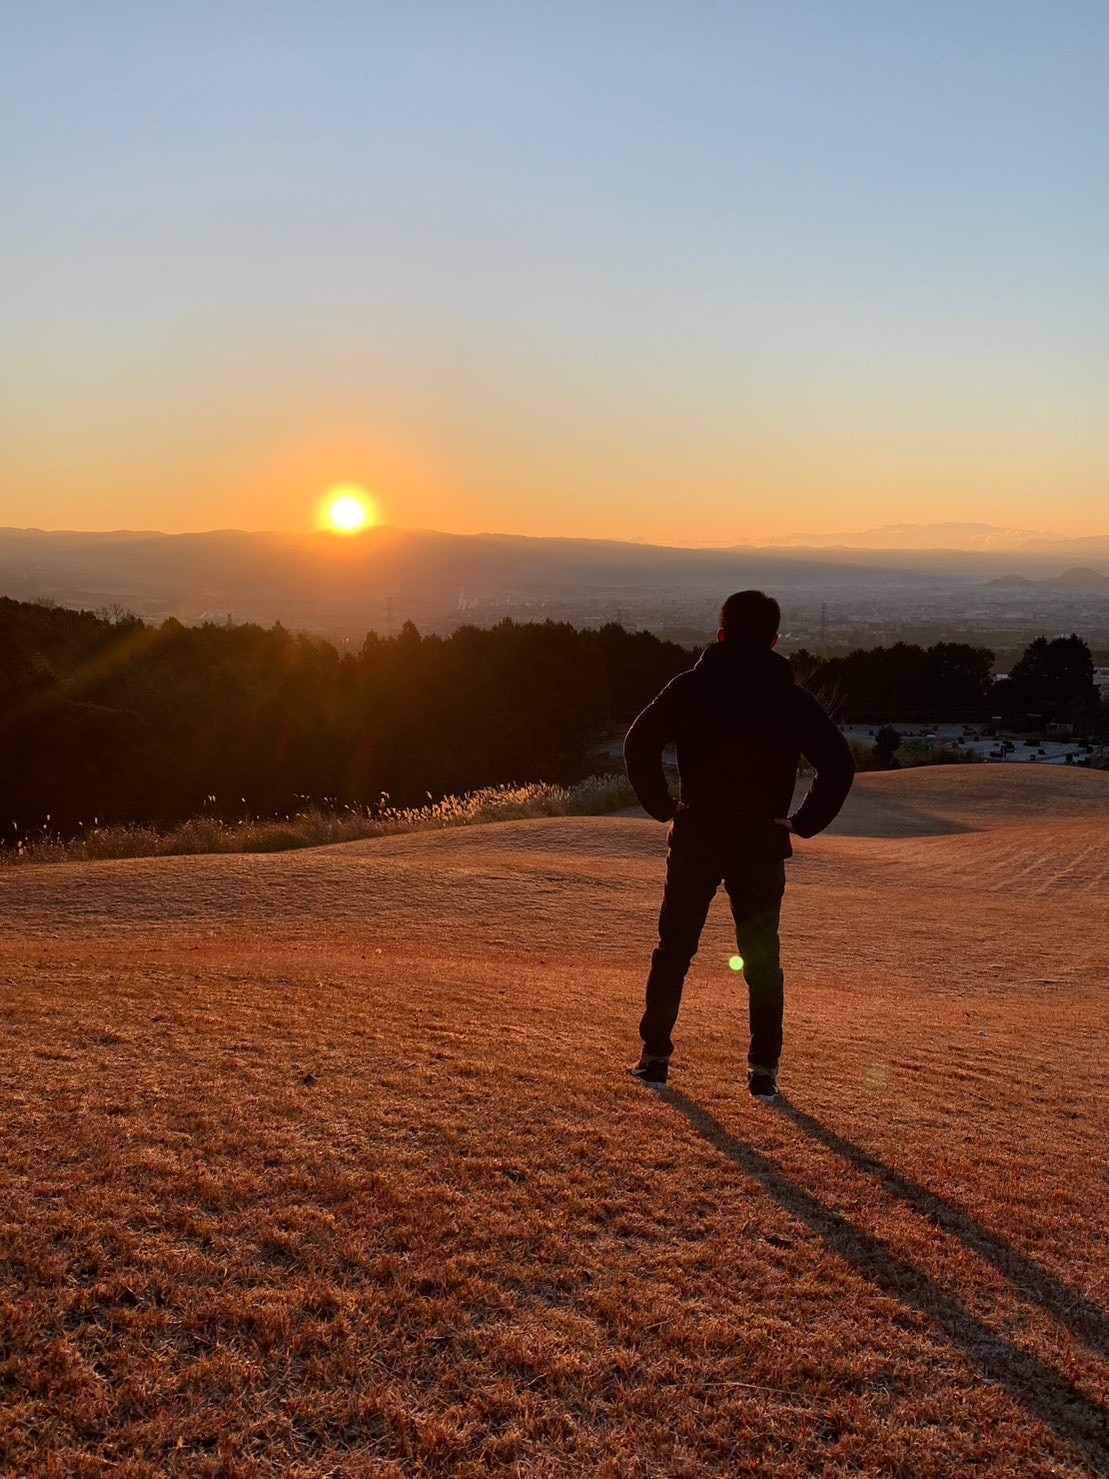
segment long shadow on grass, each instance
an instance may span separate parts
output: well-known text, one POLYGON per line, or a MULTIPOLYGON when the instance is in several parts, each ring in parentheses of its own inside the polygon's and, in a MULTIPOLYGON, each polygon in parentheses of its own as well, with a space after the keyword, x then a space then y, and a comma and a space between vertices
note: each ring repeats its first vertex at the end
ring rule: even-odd
POLYGON ((874 1176, 885 1191, 903 1200, 934 1225, 958 1238, 964 1245, 993 1266, 1010 1281, 1020 1295, 1040 1304, 1075 1337, 1099 1355, 1109 1356, 1109 1317, 1099 1306, 1055 1280, 1028 1257, 932 1191, 927 1190, 790 1102, 781 1094, 776 1104, 798 1127, 863 1172, 874 1176))
POLYGON ((830 1251, 847 1262, 884 1293, 928 1318, 980 1368, 985 1378, 1002 1386, 1061 1437, 1097 1461, 1103 1451, 1109 1412, 1036 1357, 1020 1349, 983 1323, 919 1268, 901 1258, 789 1178, 768 1157, 736 1138, 709 1112, 675 1088, 663 1088, 658 1095, 679 1112, 703 1139, 761 1186, 781 1207, 812 1229, 830 1251))

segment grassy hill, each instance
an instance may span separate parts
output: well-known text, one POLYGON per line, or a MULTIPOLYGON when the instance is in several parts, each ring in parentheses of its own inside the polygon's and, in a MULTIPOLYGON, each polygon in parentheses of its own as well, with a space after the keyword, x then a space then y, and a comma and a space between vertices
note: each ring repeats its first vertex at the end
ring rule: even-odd
POLYGON ((780 1109, 751 1102, 741 1083, 746 1021, 721 899, 690 977, 670 1089, 656 1094, 627 1078, 661 882, 664 829, 638 818, 556 818, 395 837, 293 853, 123 860, 14 869, 0 875, 1 1186, 0 1473, 52 1476, 309 1475, 1093 1474, 1104 1471, 1109 1334, 1106 1317, 1103 1052, 1109 775, 1026 767, 953 767, 863 776, 833 833, 797 847, 786 906, 787 1042, 780 1109))

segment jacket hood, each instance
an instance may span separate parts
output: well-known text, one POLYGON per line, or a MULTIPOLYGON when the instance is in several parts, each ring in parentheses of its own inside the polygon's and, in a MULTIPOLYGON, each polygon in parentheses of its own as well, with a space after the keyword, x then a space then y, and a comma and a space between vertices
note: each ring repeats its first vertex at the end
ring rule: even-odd
POLYGON ((792 666, 786 658, 772 650, 732 639, 714 642, 705 650, 693 669, 712 690, 720 692, 748 692, 786 689, 794 685, 792 666))

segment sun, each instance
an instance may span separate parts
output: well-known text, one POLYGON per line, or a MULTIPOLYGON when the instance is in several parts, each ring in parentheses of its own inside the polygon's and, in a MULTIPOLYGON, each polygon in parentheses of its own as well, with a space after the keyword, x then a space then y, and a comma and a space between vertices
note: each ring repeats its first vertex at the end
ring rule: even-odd
POLYGON ((332 527, 343 532, 353 532, 365 526, 368 521, 367 511, 364 504, 354 495, 346 494, 334 499, 329 506, 329 516, 332 527))
POLYGON ((325 527, 337 533, 348 534, 356 533, 376 523, 375 514, 370 498, 361 488, 351 485, 345 485, 330 490, 323 500, 322 511, 322 521, 325 527))

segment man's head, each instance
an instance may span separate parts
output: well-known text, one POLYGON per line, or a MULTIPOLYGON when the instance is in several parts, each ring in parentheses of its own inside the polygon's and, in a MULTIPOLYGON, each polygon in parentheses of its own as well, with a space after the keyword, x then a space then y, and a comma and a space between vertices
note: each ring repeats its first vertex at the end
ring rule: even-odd
POLYGON ((758 590, 745 590, 729 596, 720 610, 718 639, 741 642, 753 646, 769 649, 776 646, 781 615, 779 604, 775 599, 758 590))

